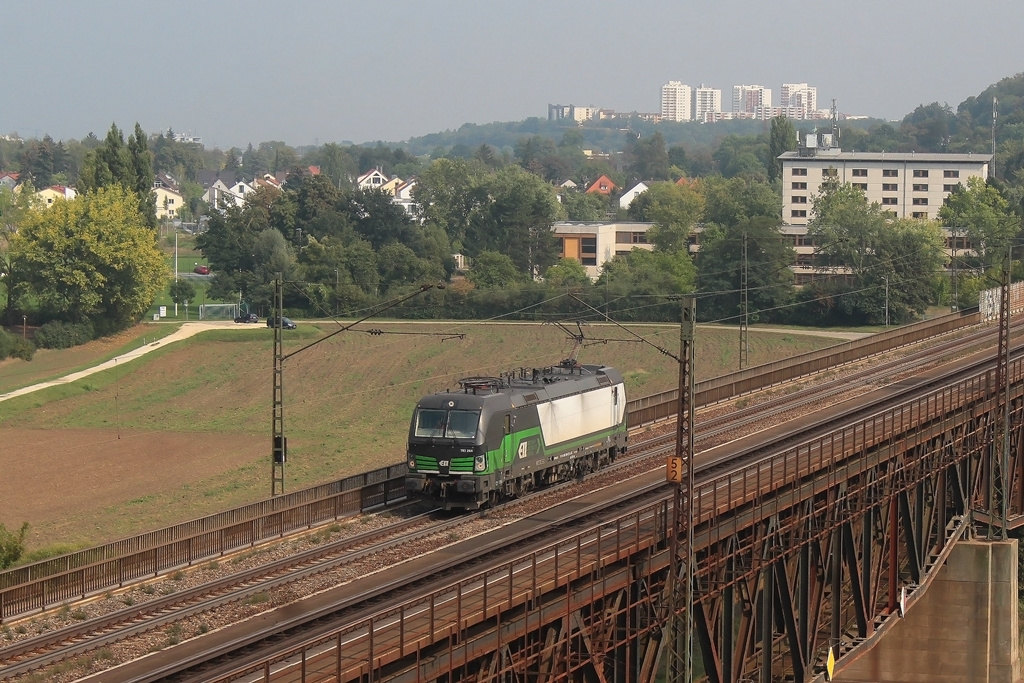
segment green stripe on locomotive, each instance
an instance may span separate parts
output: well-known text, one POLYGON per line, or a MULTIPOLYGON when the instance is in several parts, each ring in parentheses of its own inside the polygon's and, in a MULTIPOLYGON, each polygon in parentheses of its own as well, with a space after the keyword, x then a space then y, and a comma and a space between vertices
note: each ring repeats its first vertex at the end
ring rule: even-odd
POLYGON ((501 470, 512 469, 514 475, 516 469, 539 462, 548 462, 560 455, 568 456, 582 448, 586 453, 586 447, 594 445, 599 447, 591 450, 599 450, 605 445, 605 441, 628 431, 625 420, 620 425, 552 446, 544 444, 541 427, 532 427, 505 435, 499 448, 487 451, 487 468, 483 471, 473 471, 472 458, 468 458, 468 469, 462 469, 458 464, 461 459, 457 458, 453 459, 450 468, 451 472, 471 473, 480 476, 492 475, 501 470), (519 458, 519 450, 525 443, 526 453, 519 458))

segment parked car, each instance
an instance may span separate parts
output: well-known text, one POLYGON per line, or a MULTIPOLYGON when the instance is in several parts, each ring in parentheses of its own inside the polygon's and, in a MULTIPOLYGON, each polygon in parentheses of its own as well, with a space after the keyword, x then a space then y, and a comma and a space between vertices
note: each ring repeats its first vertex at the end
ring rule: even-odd
MULTIPOLYGON (((290 318, 283 316, 281 318, 281 327, 284 329, 296 329, 296 325, 290 318)), ((271 316, 267 320, 267 328, 273 328, 277 326, 276 317, 271 316)))
POLYGON ((240 323, 258 323, 259 319, 256 314, 251 312, 235 318, 233 322, 240 323))
POLYGON ((211 271, 209 266, 205 265, 196 265, 193 271, 197 274, 204 275, 209 275, 211 271))

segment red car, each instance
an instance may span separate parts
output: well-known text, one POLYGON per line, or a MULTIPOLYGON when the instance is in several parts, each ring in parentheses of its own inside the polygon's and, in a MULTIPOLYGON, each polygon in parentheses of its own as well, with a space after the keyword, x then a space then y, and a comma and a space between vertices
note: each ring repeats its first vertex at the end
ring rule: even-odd
POLYGON ((197 274, 204 275, 210 275, 210 270, 209 266, 205 265, 196 265, 193 271, 197 274))

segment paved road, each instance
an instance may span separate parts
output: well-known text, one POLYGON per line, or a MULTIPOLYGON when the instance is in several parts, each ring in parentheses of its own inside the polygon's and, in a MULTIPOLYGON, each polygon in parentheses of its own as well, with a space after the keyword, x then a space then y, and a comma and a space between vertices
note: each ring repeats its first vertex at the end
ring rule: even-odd
POLYGON ((179 329, 166 337, 123 354, 93 367, 64 376, 57 379, 28 386, 0 395, 0 402, 50 387, 72 382, 104 370, 110 369, 139 357, 151 351, 192 336, 202 331, 214 329, 251 329, 252 326, 223 321, 213 322, 191 322, 183 323, 179 329))

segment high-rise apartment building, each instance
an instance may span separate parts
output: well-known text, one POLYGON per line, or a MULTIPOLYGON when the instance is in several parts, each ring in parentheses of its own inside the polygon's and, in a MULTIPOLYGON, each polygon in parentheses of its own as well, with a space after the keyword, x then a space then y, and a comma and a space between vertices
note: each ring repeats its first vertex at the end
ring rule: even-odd
POLYGON ((780 106, 784 109, 790 109, 803 110, 805 114, 809 114, 817 110, 816 95, 816 87, 809 86, 807 83, 790 83, 781 85, 781 97, 780 106))
POLYGON ((701 84, 694 91, 694 118, 698 121, 705 121, 705 114, 713 114, 721 112, 721 104, 722 90, 701 84))
POLYGON ((662 86, 661 115, 663 121, 692 121, 691 106, 691 87, 679 81, 670 81, 662 86))
POLYGON ((737 85, 733 87, 733 96, 732 111, 755 114, 763 110, 770 109, 772 105, 772 100, 771 89, 760 85, 737 85))

